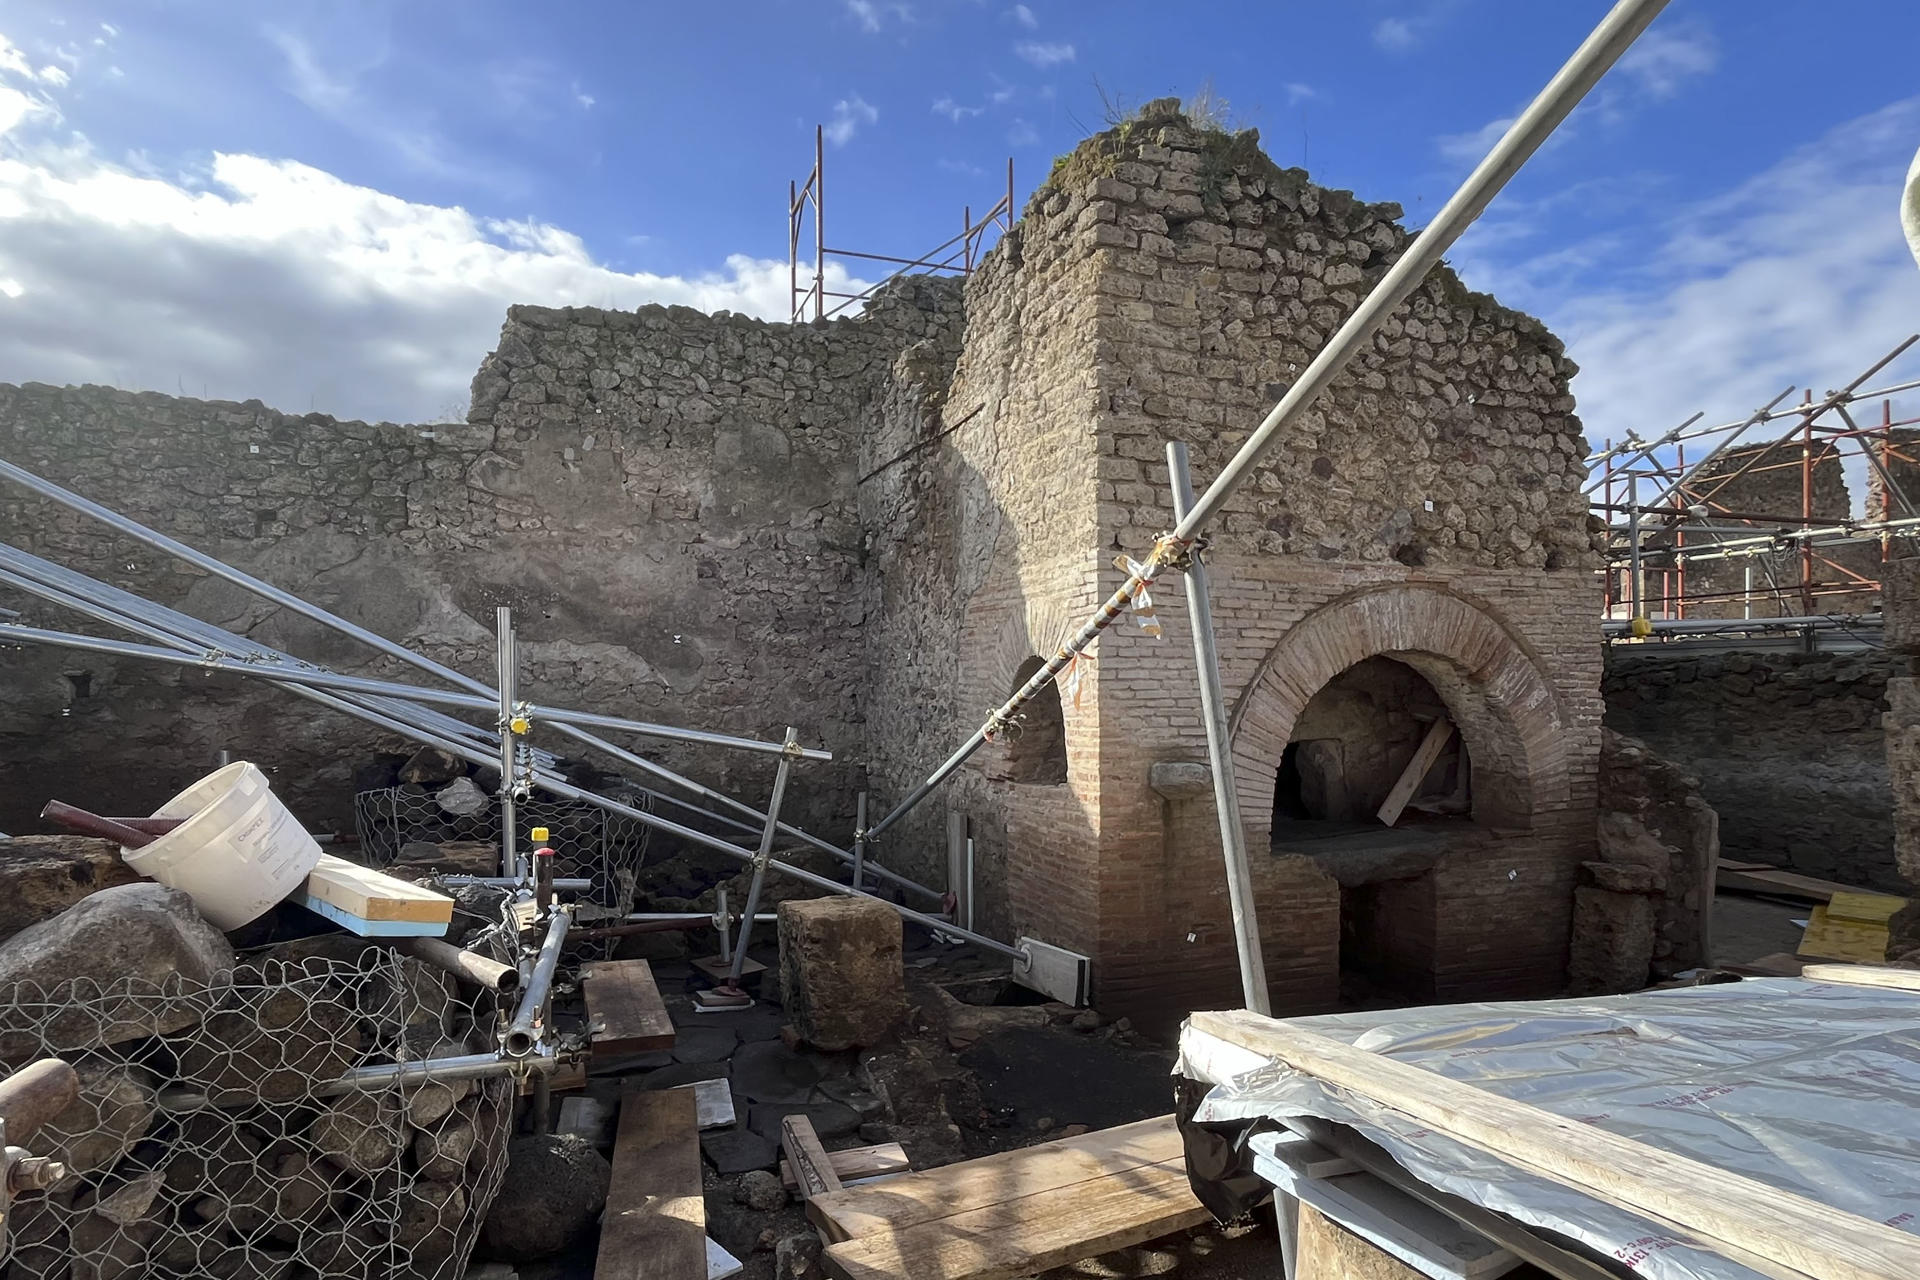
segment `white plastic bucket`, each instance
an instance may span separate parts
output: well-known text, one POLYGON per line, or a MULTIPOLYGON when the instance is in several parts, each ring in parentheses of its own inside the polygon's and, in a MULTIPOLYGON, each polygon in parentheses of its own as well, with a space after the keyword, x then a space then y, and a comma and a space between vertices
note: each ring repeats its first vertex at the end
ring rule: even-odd
POLYGON ((122 849, 122 857, 136 872, 190 895, 199 913, 221 930, 234 930, 250 922, 299 889, 322 855, 318 844, 273 794, 266 775, 252 763, 241 761, 224 766, 173 798, 151 816, 186 819, 183 824, 140 849, 122 849))

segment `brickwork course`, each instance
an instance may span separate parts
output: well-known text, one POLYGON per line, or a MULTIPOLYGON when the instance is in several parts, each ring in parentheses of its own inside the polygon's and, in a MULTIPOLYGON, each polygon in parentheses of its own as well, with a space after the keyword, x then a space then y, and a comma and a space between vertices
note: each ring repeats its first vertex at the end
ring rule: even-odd
MULTIPOLYGON (((797 769, 789 801, 797 819, 844 840, 861 785, 881 814, 953 749, 1125 576, 1116 556, 1142 556, 1172 520, 1164 444, 1184 440, 1203 489, 1408 242, 1399 207, 1321 188, 1264 157, 1255 137, 1195 126, 1169 100, 1060 159, 1014 228, 964 283, 902 279, 851 319, 793 326, 675 309, 512 308, 462 424, 372 425, 97 388, 0 387, 0 453, 473 674, 491 678, 493 606, 512 604, 523 636, 523 689, 549 701, 776 739, 789 723, 837 760, 797 769)), ((1440 267, 1265 458, 1209 535, 1223 673, 1275 1008, 1300 1013, 1339 1001, 1343 930, 1381 939, 1407 992, 1432 999, 1545 995, 1563 988, 1578 867, 1594 857, 1601 718, 1598 563, 1581 488, 1585 452, 1562 345, 1536 321, 1471 291, 1440 267), (1349 885, 1319 856, 1268 852, 1276 773, 1301 711, 1341 671, 1380 656, 1412 669, 1446 707, 1472 761, 1472 806, 1416 875, 1349 885)), ((1038 937, 1091 955, 1100 1007, 1157 1021, 1241 1000, 1211 795, 1154 791, 1153 765, 1206 761, 1181 580, 1155 585, 1162 638, 1123 619, 1061 688, 1059 716, 1037 716, 987 748, 874 851, 887 865, 943 886, 950 813, 964 816, 975 847, 975 923, 989 933, 1038 937), (1065 757, 1065 782, 1025 762, 1042 746, 1065 757)), ((161 801, 222 748, 261 758, 302 813, 340 814, 372 734, 233 680, 48 651, 25 653, 0 676, 0 763, 11 780, 0 829, 60 790, 118 811, 161 801)), ((389 671, 341 641, 16 492, 0 493, 0 537, 274 644, 352 671, 389 671)), ((660 758, 747 800, 765 799, 768 760, 661 745, 660 758)), ((70 622, 9 599, 37 623, 70 622)))

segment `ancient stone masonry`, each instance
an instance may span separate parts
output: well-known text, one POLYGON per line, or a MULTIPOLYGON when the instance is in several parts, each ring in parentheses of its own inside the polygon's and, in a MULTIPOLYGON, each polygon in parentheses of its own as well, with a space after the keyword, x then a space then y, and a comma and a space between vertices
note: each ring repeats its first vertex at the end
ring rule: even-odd
POLYGON ((1569 977, 1572 995, 1632 992, 1646 985, 1650 975, 1662 979, 1709 962, 1712 881, 1719 854, 1718 815, 1701 797, 1699 781, 1633 739, 1608 731, 1602 737, 1598 858, 1581 867, 1581 882, 1575 896, 1575 924, 1569 977))
MULTIPOLYGON (((512 604, 522 639, 522 688, 546 701, 777 739, 786 723, 836 751, 845 763, 812 768, 792 804, 808 824, 845 827, 857 772, 864 545, 854 496, 859 418, 900 347, 954 326, 957 298, 910 281, 852 320, 799 328, 656 306, 632 312, 515 307, 477 378, 470 422, 427 426, 359 423, 104 388, 0 387, 0 454, 458 668, 492 680, 492 607, 512 604)), ((251 682, 39 649, 11 655, 0 680, 0 830, 20 830, 57 786, 119 810, 148 812, 224 749, 271 764, 276 788, 313 828, 350 824, 351 771, 376 746, 376 733, 251 682)), ((0 492, 0 538, 274 645, 355 673, 392 674, 355 645, 9 486, 0 492)), ((664 747, 662 759, 747 798, 765 797, 772 769, 763 759, 664 747)), ((74 616, 8 597, 35 624, 74 629, 74 616)))
MULTIPOLYGON (((796 773, 789 813, 843 839, 863 783, 879 816, 960 743, 1115 586, 1173 520, 1164 444, 1185 441, 1203 488, 1407 243, 1399 208, 1320 188, 1262 156, 1255 136, 1197 127, 1164 101, 1067 155, 964 286, 910 277, 887 288, 855 319, 795 327, 675 309, 514 308, 477 377, 468 422, 430 427, 373 426, 92 388, 0 388, 0 452, 466 671, 491 673, 491 608, 512 604, 523 636, 522 688, 546 700, 775 739, 788 723, 838 757, 796 773)), ((1562 986, 1579 864, 1594 859, 1600 716, 1597 565, 1581 489, 1585 453, 1562 346, 1534 320, 1469 291, 1439 268, 1259 466, 1210 534, 1222 659, 1276 1008, 1327 1007, 1356 982, 1416 998, 1544 994, 1562 986), (1394 831, 1355 819, 1442 717, 1459 733, 1394 831), (1309 849, 1275 831, 1277 793, 1304 768, 1350 801, 1309 849)), ((1155 1019, 1237 998, 1238 985, 1179 577, 1154 587, 1164 638, 1125 622, 872 853, 889 866, 944 887, 950 838, 972 840, 975 924, 1008 938, 1024 932, 1091 955, 1101 1007, 1155 1019)), ((313 826, 344 812, 352 765, 375 741, 284 698, 217 678, 36 651, 0 674, 1 828, 60 784, 106 808, 140 811, 178 785, 177 761, 233 750, 277 767, 276 786, 313 826)), ((386 670, 337 640, 15 493, 0 494, 0 536, 284 648, 352 670, 386 670)), ((767 794, 767 760, 663 746, 664 761, 751 801, 767 794)))
MULTIPOLYGON (((1887 711, 1883 721, 1884 748, 1891 789, 1893 858, 1898 878, 1885 880, 1886 887, 1907 891, 1920 886, 1920 679, 1916 679, 1915 655, 1920 655, 1920 559, 1904 559, 1886 564, 1884 604, 1886 644, 1893 653, 1888 662, 1887 711)), ((1920 932, 1920 921, 1914 921, 1909 932, 1920 932)))
MULTIPOLYGON (((1579 478, 1585 448, 1565 385, 1574 368, 1538 323, 1466 291, 1443 269, 1399 313, 1231 504, 1215 537, 1216 599, 1246 825, 1258 849, 1268 841, 1277 772, 1304 703, 1345 668, 1382 654, 1410 668, 1463 727, 1478 801, 1415 874, 1346 889, 1321 860, 1297 853, 1258 858, 1270 975, 1280 1009, 1326 1006, 1338 996, 1342 926, 1398 939, 1406 985, 1431 996, 1552 991, 1564 972, 1575 866, 1593 850, 1599 654, 1591 619, 1599 606, 1579 478)), ((1021 224, 968 283, 966 340, 934 430, 949 434, 890 478, 897 505, 875 503, 888 653, 910 647, 940 693, 880 674, 866 704, 874 773, 897 796, 1121 580, 1114 553, 1141 555, 1172 521, 1165 441, 1188 441, 1203 486, 1406 241, 1395 209, 1323 190, 1260 156, 1254 138, 1199 131, 1158 103, 1136 121, 1083 143, 1035 195, 1021 224), (937 601, 933 610, 895 610, 894 598, 937 601)), ((1154 1015, 1234 998, 1237 982, 1209 796, 1151 787, 1153 766, 1205 759, 1177 580, 1155 588, 1165 640, 1117 626, 1063 686, 1066 782, 1015 782, 1007 743, 988 748, 945 802, 970 820, 986 921, 1092 953, 1103 1005, 1154 1015)), ((937 847, 935 813, 915 833, 921 847, 937 847)))
POLYGON ((1809 875, 1882 889, 1899 889, 1892 857, 1894 831, 1880 722, 1901 661, 1888 654, 1773 653, 1669 654, 1657 648, 1615 648, 1609 651, 1605 691, 1608 727, 1636 738, 1700 779, 1702 797, 1721 815, 1720 840, 1726 857, 1780 864, 1809 875))

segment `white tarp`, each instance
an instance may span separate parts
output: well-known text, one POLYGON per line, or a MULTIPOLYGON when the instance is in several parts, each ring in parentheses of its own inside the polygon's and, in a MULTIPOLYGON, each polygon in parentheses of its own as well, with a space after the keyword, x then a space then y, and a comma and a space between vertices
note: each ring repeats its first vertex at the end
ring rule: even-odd
MULTIPOLYGON (((1592 999, 1452 1005, 1288 1019, 1294 1025, 1409 1063, 1909 1232, 1920 1226, 1920 993, 1782 978, 1592 999)), ((1619 1208, 1524 1171, 1360 1098, 1270 1061, 1222 1080, 1217 1052, 1209 1053, 1183 1031, 1180 1070, 1214 1085, 1194 1118, 1206 1122, 1306 1114, 1353 1126, 1428 1184, 1533 1226, 1571 1237, 1658 1280, 1754 1280, 1760 1274, 1619 1208)))

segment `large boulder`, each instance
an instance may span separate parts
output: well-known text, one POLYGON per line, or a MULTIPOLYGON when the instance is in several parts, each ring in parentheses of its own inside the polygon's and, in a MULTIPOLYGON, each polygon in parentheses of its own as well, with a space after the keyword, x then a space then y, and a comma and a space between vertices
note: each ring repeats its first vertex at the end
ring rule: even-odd
POLYGON ((105 889, 84 898, 59 915, 24 929, 0 945, 0 1005, 9 1009, 8 1029, 0 1033, 0 1061, 12 1061, 45 1053, 73 1053, 142 1037, 179 1031, 199 1020, 209 1005, 207 990, 232 970, 236 956, 224 935, 200 916, 186 894, 150 881, 105 889))
POLYGON ((108 840, 66 835, 29 835, 0 840, 0 931, 0 940, 61 913, 83 898, 102 889, 139 882, 141 878, 121 859, 119 847, 108 840))
POLYGON ((492 1255, 511 1262, 534 1261, 560 1252, 601 1214, 611 1183, 611 1167, 590 1142, 573 1135, 542 1135, 519 1137, 509 1145, 507 1169, 498 1194, 482 1228, 482 1238, 492 1255))
POLYGON ((820 1049, 835 1051, 874 1045, 887 1040, 905 1014, 902 922, 889 906, 872 898, 838 897, 782 902, 778 907, 779 956, 782 1002, 799 1037, 820 1049))
POLYGON ((1640 990, 1646 986, 1655 949, 1660 881, 1653 870, 1642 866, 1591 861, 1580 864, 1580 883, 1576 886, 1569 960, 1569 994, 1575 996, 1615 994, 1640 990))

